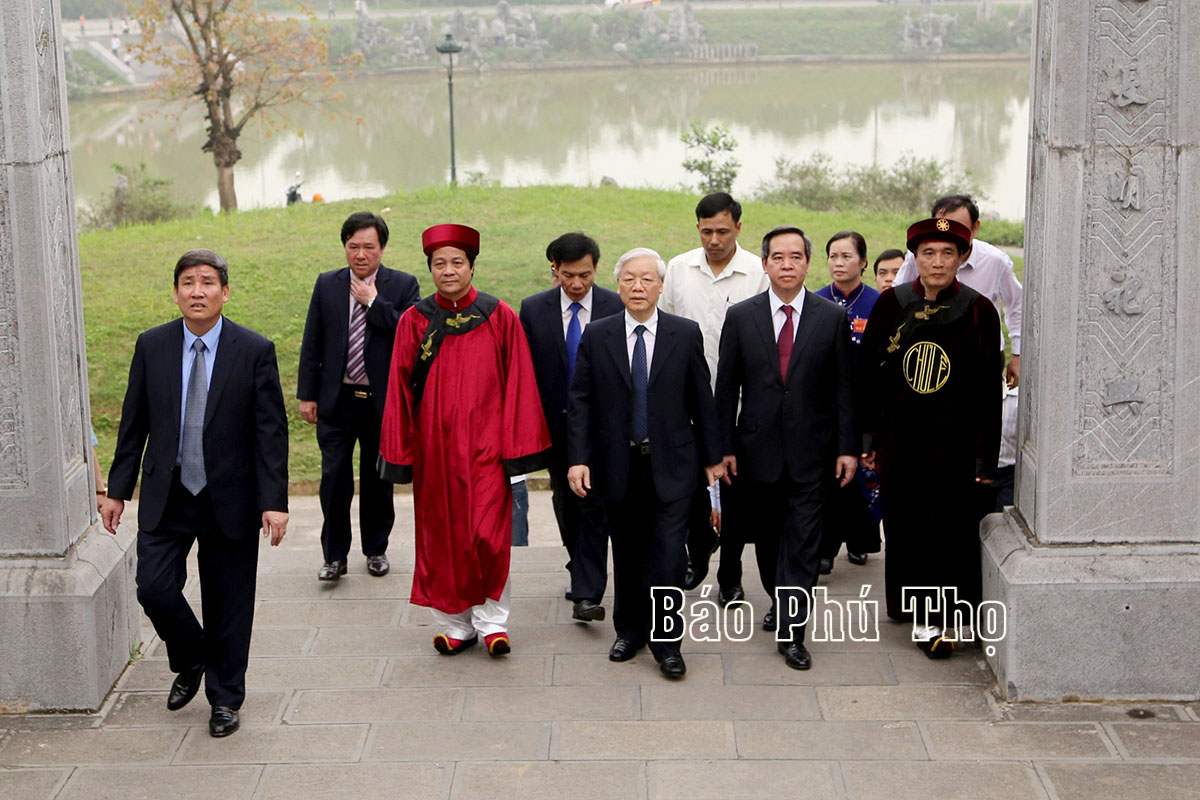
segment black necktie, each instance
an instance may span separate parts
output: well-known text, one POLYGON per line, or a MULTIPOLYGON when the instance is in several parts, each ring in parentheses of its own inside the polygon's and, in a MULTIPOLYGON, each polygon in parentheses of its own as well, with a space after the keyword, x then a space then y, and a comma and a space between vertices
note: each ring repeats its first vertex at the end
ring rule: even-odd
POLYGON ((648 440, 648 403, 647 399, 648 383, 648 371, 645 341, 643 335, 647 330, 645 326, 639 324, 634 330, 637 337, 634 347, 631 362, 633 392, 632 415, 632 442, 640 443, 648 440))

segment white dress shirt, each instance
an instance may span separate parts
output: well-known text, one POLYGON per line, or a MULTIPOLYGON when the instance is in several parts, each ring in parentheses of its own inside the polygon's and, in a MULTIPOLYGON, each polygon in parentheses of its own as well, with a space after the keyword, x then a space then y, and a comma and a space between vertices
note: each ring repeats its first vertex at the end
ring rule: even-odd
MULTIPOLYGON (((785 303, 775 293, 773 288, 768 293, 775 339, 777 342, 788 315, 782 309, 785 303)), ((786 304, 791 306, 793 310, 791 315, 793 325, 792 336, 794 342, 806 293, 806 289, 802 286, 799 293, 792 302, 786 304)))
POLYGON ((728 307, 768 289, 769 282, 760 258, 738 245, 731 260, 719 274, 714 276, 703 248, 696 248, 675 257, 668 263, 663 288, 658 307, 665 312, 679 315, 697 322, 703 334, 705 356, 710 372, 711 381, 715 386, 720 336, 728 307))
POLYGON ((631 316, 627 310, 624 313, 625 326, 627 338, 627 352, 632 372, 632 362, 634 349, 637 339, 635 328, 639 325, 644 325, 646 330, 643 334, 646 352, 647 378, 653 362, 653 357, 656 335, 657 325, 659 318, 657 308, 647 322, 640 323, 631 316))
MULTIPOLYGON (((581 308, 577 314, 581 334, 590 321, 593 298, 593 289, 590 287, 584 298, 579 301, 581 308)), ((560 300, 564 339, 565 340, 572 315, 570 307, 573 302, 566 293, 560 287, 560 300)))
POLYGON ((1017 452, 1017 438, 1018 396, 1019 388, 1004 386, 1002 412, 1002 431, 998 462, 999 467, 1015 466, 1017 452))
MULTIPOLYGON (((1013 260, 996 246, 975 238, 969 258, 958 270, 957 277, 960 282, 988 298, 999 309, 1002 304, 1004 320, 1009 332, 1013 355, 1020 355, 1023 287, 1015 275, 1013 260)), ((896 285, 914 282, 918 276, 913 254, 909 251, 895 281, 896 285)), ((1003 350, 1004 338, 1002 330, 1000 345, 1003 350)))

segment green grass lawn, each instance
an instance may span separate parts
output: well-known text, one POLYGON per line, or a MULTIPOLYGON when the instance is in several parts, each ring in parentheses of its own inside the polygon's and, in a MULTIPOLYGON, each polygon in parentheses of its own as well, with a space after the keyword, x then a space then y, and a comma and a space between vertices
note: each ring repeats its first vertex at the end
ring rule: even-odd
MULTIPOLYGON (((522 188, 435 188, 381 198, 242 212, 80 234, 79 242, 93 422, 100 440, 100 461, 106 470, 111 458, 133 345, 138 332, 179 316, 170 292, 173 264, 184 250, 203 246, 220 252, 230 263, 231 296, 225 312, 231 319, 249 326, 275 341, 291 430, 291 481, 309 484, 319 478, 319 456, 313 427, 300 421, 295 394, 299 347, 314 280, 319 272, 345 265, 338 232, 345 217, 356 210, 382 212, 392 232, 383 263, 418 276, 424 295, 433 290, 420 247, 420 234, 428 225, 451 221, 469 224, 482 231, 482 250, 477 262, 475 285, 518 308, 522 298, 551 286, 544 250, 549 241, 565 231, 582 230, 597 239, 602 251, 600 284, 613 289, 612 265, 619 254, 634 246, 651 246, 667 258, 699 245, 694 223, 696 195, 662 190, 547 186, 522 188)), ((799 224, 814 239, 814 261, 807 284, 815 289, 829 282, 823 254, 825 240, 840 229, 857 229, 868 239, 871 258, 882 249, 901 246, 908 219, 896 216, 814 212, 750 202, 744 206, 741 243, 753 251, 764 232, 777 224, 799 224)), ((987 239, 987 222, 980 235, 987 239)))

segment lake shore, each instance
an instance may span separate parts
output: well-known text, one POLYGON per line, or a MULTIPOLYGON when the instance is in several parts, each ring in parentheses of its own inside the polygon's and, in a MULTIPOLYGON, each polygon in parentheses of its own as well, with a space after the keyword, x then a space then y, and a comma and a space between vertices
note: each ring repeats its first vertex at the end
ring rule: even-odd
MULTIPOLYGON (((635 60, 587 59, 559 61, 503 62, 488 66, 483 72, 501 72, 532 73, 549 71, 619 70, 644 68, 648 69, 688 67, 743 67, 799 64, 828 66, 837 64, 860 65, 914 64, 918 63, 967 65, 1001 63, 1023 63, 1029 60, 1028 53, 984 54, 907 55, 903 54, 851 54, 842 56, 823 54, 768 55, 744 59, 655 59, 635 60)), ((428 64, 372 69, 358 69, 339 73, 339 82, 398 75, 440 74, 445 72, 445 66, 428 64)), ((97 97, 146 96, 152 93, 153 83, 147 82, 120 86, 94 87, 79 87, 73 91, 72 97, 82 99, 97 97)), ((456 74, 474 74, 481 71, 470 67, 460 67, 456 74)))

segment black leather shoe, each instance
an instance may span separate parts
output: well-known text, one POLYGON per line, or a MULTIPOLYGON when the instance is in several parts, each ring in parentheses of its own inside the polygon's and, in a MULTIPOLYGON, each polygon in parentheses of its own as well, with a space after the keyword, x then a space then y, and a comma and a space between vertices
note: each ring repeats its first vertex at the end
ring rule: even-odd
POLYGON ((691 590, 697 588, 705 579, 709 571, 709 562, 706 560, 697 565, 689 560, 685 576, 683 588, 686 590, 691 590))
POLYGON ((209 729, 211 737, 218 738, 228 736, 237 731, 240 725, 239 717, 236 710, 222 706, 213 706, 209 722, 209 729))
POLYGON ((678 654, 674 654, 666 657, 660 662, 659 667, 662 674, 668 678, 675 679, 682 678, 686 673, 686 665, 682 656, 678 654))
POLYGON ((200 664, 193 668, 184 670, 177 674, 171 686, 167 701, 168 710, 175 711, 183 708, 193 699, 199 688, 204 672, 204 665, 200 664))
POLYGON ((807 670, 811 668, 812 664, 811 655, 802 643, 794 643, 784 642, 778 644, 778 651, 784 655, 786 665, 790 668, 797 670, 807 670))
POLYGON ((720 587, 717 599, 720 606, 724 607, 732 602, 745 600, 745 593, 743 587, 739 584, 729 587, 720 587))
POLYGON ((621 638, 617 638, 610 649, 609 656, 609 660, 616 662, 623 662, 632 659, 644 644, 621 638))
POLYGON ((345 559, 342 559, 331 562, 327 562, 322 565, 318 571, 318 580, 323 581, 336 581, 347 572, 347 563, 345 559))
POLYGON ((385 553, 379 555, 367 557, 367 571, 371 576, 381 577, 387 574, 390 570, 390 565, 385 553))
POLYGON ((604 606, 587 599, 574 600, 572 618, 578 620, 586 622, 597 621, 603 621, 606 617, 606 612, 604 606))
POLYGON ((763 630, 773 632, 777 630, 777 625, 776 616, 774 611, 769 611, 763 616, 762 627, 763 630))
POLYGON ((568 587, 564 592, 564 599, 569 601, 573 601, 573 595, 571 589, 568 587))
POLYGON ((823 575, 831 574, 833 567, 833 559, 821 558, 819 561, 819 573, 823 575))
POLYGON ((850 563, 861 566, 866 564, 868 560, 868 553, 854 553, 847 550, 847 558, 850 563))

